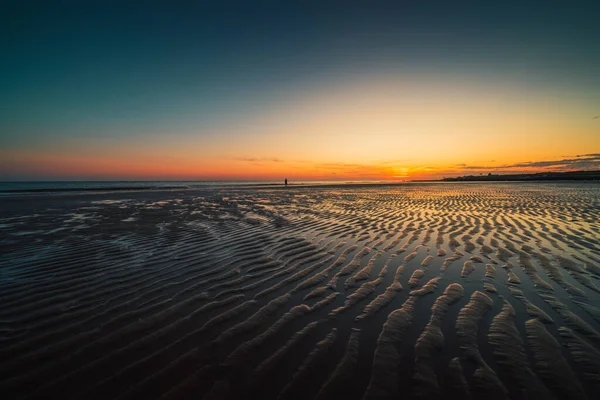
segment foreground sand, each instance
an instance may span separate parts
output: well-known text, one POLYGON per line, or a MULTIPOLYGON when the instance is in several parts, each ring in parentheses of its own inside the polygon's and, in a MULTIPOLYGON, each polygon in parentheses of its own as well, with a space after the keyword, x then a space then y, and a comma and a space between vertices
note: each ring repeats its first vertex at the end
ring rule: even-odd
POLYGON ((2 398, 147 398, 266 399, 525 398, 591 399, 600 397, 600 186, 596 184, 427 184, 385 187, 233 189, 0 198, 0 380, 2 398))

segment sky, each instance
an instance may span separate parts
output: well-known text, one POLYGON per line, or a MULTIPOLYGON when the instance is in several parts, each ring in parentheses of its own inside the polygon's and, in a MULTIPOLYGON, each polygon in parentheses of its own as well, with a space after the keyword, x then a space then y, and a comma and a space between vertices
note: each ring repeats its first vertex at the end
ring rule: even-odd
POLYGON ((591 1, 389 1, 356 2, 352 1, 251 2, 243 1, 9 1, 5 2, 0 18, 2 69, 0 76, 0 180, 121 180, 192 179, 391 180, 429 179, 470 174, 600 169, 600 89, 600 2, 591 1))

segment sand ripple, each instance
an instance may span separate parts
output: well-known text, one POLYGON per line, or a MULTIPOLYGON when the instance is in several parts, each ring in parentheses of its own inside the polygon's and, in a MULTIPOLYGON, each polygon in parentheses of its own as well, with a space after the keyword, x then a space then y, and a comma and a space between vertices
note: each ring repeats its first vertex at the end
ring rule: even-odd
POLYGON ((390 186, 196 190, 118 194, 69 195, 58 198, 40 196, 21 200, 1 199, 0 209, 14 210, 0 217, 0 391, 12 398, 109 398, 318 399, 425 398, 600 398, 600 187, 596 184, 493 184, 422 184, 390 186))

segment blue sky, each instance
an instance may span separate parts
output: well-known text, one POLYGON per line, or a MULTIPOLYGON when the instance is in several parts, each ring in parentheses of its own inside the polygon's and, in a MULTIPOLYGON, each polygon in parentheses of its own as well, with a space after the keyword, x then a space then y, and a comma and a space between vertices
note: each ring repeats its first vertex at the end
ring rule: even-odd
MULTIPOLYGON (((22 151, 44 150, 60 154, 71 144, 85 138, 83 146, 102 146, 105 140, 126 143, 158 135, 169 135, 174 142, 192 135, 201 142, 215 140, 228 127, 260 124, 262 116, 277 106, 321 88, 383 75, 436 77, 450 82, 459 77, 481 87, 490 82, 498 88, 506 84, 545 94, 546 98, 573 100, 600 114, 600 39, 599 6, 597 2, 508 1, 498 2, 425 1, 365 2, 226 2, 179 1, 159 2, 97 1, 8 1, 1 17, 3 69, 0 79, 0 144, 5 150, 22 151)), ((247 139, 256 133, 237 129, 236 136, 247 139)), ((250 154, 246 156, 275 157, 279 154, 250 154)))

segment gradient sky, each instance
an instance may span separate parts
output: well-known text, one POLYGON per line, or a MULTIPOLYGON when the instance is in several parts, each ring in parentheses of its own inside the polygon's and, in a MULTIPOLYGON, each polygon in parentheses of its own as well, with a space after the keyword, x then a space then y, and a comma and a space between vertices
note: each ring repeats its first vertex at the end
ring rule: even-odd
POLYGON ((600 3, 595 1, 568 2, 540 1, 455 1, 335 2, 319 1, 285 2, 187 1, 7 1, 0 15, 2 70, 0 77, 0 179, 353 179, 416 179, 490 172, 600 169, 600 117, 600 63, 600 3))

